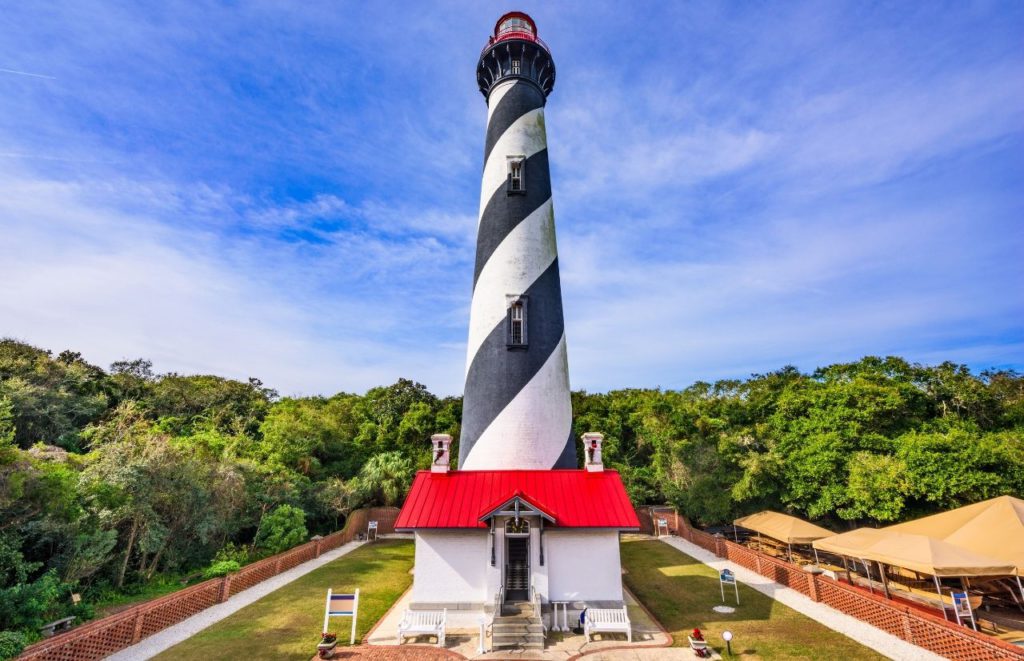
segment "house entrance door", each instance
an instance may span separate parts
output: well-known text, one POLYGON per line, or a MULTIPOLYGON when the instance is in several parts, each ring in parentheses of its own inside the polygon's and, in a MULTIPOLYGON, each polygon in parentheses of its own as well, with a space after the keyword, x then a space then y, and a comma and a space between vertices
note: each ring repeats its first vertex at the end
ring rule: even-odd
POLYGON ((521 537, 507 537, 507 557, 505 576, 505 589, 506 601, 529 601, 529 537, 523 536, 521 537))

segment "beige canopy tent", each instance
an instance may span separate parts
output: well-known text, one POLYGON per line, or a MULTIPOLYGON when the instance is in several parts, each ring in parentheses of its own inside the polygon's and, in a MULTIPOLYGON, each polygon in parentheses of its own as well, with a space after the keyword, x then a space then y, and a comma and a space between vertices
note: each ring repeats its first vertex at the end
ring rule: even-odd
POLYGON ((1016 567, 1018 575, 1024 574, 1024 500, 1010 496, 1003 496, 886 528, 891 531, 925 535, 936 538, 981 555, 999 559, 1016 567))
POLYGON ((815 540, 833 535, 832 531, 795 517, 777 512, 767 510, 734 520, 734 525, 749 529, 766 536, 783 542, 787 545, 790 561, 792 561, 792 544, 809 544, 815 540))
POLYGON ((757 532, 789 544, 808 544, 820 538, 833 536, 834 532, 793 516, 773 511, 763 511, 758 513, 734 520, 734 524, 757 532))
POLYGON ((1004 559, 982 554, 947 541, 926 535, 897 530, 898 526, 881 529, 863 528, 839 535, 818 540, 813 543, 816 549, 862 560, 870 576, 867 559, 878 563, 884 590, 889 595, 882 564, 898 567, 933 576, 940 602, 943 598, 940 577, 1007 576, 1017 574, 1017 567, 1004 559))

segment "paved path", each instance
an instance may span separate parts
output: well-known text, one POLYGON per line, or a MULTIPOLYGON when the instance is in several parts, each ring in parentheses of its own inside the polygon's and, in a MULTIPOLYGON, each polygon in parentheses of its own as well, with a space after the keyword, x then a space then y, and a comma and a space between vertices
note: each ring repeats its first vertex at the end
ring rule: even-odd
POLYGON ((696 545, 677 537, 661 537, 661 541, 719 571, 728 568, 733 571, 739 581, 834 630, 847 636, 885 656, 900 661, 940 661, 944 658, 903 640, 871 625, 823 604, 814 601, 794 589, 780 585, 761 575, 732 563, 696 545))
POLYGON ((360 541, 348 543, 336 549, 324 553, 318 558, 306 562, 262 582, 229 598, 226 602, 208 608, 187 619, 144 639, 136 644, 106 658, 111 661, 135 661, 148 659, 164 651, 276 590, 306 574, 346 554, 365 543, 360 541))

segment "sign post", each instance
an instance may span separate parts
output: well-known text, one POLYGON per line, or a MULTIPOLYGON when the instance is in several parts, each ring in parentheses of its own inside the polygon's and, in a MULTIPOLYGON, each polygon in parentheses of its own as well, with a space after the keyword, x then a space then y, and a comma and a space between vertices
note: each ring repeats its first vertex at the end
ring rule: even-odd
POLYGON ((977 631, 977 627, 968 596, 966 591, 957 592, 952 590, 951 594, 953 603, 953 608, 958 624, 965 626, 965 620, 970 619, 972 627, 977 631))
POLYGON ((728 569, 723 569, 720 573, 720 586, 723 604, 725 601, 725 585, 730 584, 734 587, 736 601, 737 605, 740 603, 737 582, 734 573, 728 569))
POLYGON ((373 520, 368 523, 367 537, 367 541, 375 541, 377 538, 378 525, 378 521, 373 520))
POLYGON ((323 628, 324 633, 328 633, 329 622, 329 618, 334 617, 341 617, 348 616, 352 618, 350 645, 354 645, 356 633, 357 620, 359 596, 359 588, 353 594, 333 594, 332 590, 328 588, 327 595, 323 628))

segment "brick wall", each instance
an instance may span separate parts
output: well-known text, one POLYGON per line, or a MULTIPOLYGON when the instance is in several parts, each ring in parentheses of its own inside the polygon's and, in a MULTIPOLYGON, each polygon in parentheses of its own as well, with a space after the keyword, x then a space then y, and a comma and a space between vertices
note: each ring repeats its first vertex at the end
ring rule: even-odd
POLYGON ((369 520, 378 520, 378 534, 392 534, 399 510, 391 507, 360 509, 349 515, 344 529, 243 567, 236 573, 207 581, 141 604, 111 616, 93 621, 28 647, 19 658, 36 661, 86 661, 104 658, 230 597, 247 588, 351 541, 366 530, 369 520))
POLYGON ((1012 645, 960 625, 875 595, 866 594, 845 584, 821 575, 805 572, 801 567, 767 555, 720 537, 692 528, 683 517, 676 517, 680 525, 675 528, 679 536, 711 552, 736 564, 797 590, 808 597, 877 627, 891 634, 950 659, 964 661, 1024 660, 1024 648, 1012 645))

